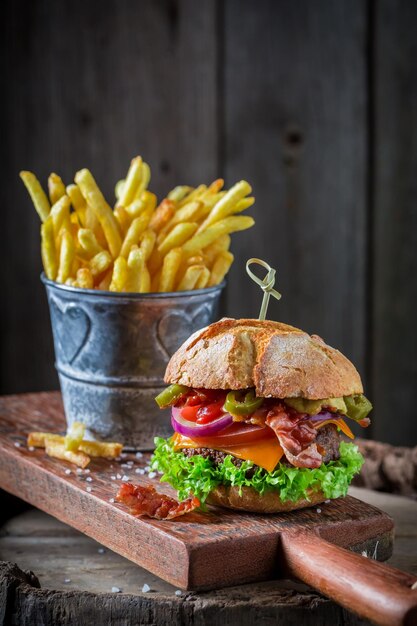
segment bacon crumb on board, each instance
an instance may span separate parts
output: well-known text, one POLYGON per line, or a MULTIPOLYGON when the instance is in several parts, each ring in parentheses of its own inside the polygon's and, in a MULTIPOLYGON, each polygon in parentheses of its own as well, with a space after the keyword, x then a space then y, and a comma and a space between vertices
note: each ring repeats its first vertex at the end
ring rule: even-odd
POLYGON ((129 512, 134 515, 146 515, 154 519, 165 520, 173 519, 192 511, 200 506, 200 501, 195 497, 191 497, 181 502, 164 494, 158 493, 153 486, 139 486, 128 482, 121 485, 116 497, 117 501, 122 503, 129 507, 129 512))

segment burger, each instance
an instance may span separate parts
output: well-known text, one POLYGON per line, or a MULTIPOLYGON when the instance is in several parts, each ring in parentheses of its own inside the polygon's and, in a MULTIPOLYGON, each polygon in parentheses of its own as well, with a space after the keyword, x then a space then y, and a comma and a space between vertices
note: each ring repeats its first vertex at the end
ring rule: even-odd
POLYGON ((170 408, 174 435, 167 439, 158 438, 151 466, 162 474, 161 480, 169 483, 177 490, 180 500, 192 496, 204 502, 229 508, 260 513, 273 513, 295 510, 345 495, 353 476, 360 471, 363 461, 356 445, 347 441, 355 438, 347 422, 352 421, 368 427, 371 404, 364 395, 360 376, 351 362, 337 350, 328 345, 319 337, 280 322, 225 318, 192 335, 171 358, 165 374, 165 382, 171 384, 155 399, 162 409, 170 408))

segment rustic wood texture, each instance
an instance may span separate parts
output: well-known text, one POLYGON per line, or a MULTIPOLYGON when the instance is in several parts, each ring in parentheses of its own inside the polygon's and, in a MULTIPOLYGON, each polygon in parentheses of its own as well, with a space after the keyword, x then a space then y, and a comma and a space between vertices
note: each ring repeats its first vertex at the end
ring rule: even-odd
POLYGON ((374 392, 375 408, 378 419, 374 424, 373 437, 393 444, 411 446, 417 444, 417 421, 415 417, 417 366, 417 338, 415 312, 417 297, 417 212, 416 208, 417 188, 417 39, 417 3, 412 1, 398 1, 383 0, 378 3, 375 25, 374 75, 375 107, 374 187, 375 191, 374 216, 374 256, 372 388, 374 392))
MULTIPOLYGON (((1 625, 10 623, 18 614, 21 626, 32 624, 35 614, 39 623, 55 625, 59 621, 64 625, 82 621, 85 626, 96 624, 98 614, 102 626, 114 625, 115 614, 121 617, 119 624, 128 625, 139 620, 141 624, 182 625, 218 626, 222 624, 245 626, 256 624, 262 626, 273 622, 284 626, 298 624, 320 626, 336 624, 354 626, 364 625, 365 621, 320 596, 304 585, 291 581, 270 581, 206 592, 183 592, 178 596, 174 587, 66 525, 38 510, 32 510, 11 520, 0 529, 0 559, 9 563, 0 565, 0 584, 3 614, 1 625), (21 570, 35 572, 37 578, 24 576, 21 570), (111 592, 111 587, 118 587, 121 595, 111 592), (142 592, 143 584, 148 585, 152 591, 142 592), (16 562, 20 571, 9 562, 16 562), (42 589, 37 589, 38 580, 42 589)), ((387 512, 395 521, 395 539, 393 556, 389 562, 395 567, 417 574, 417 504, 406 498, 351 487, 351 494, 387 512)), ((367 552, 369 559, 378 554, 379 544, 375 543, 367 552)))
MULTIPOLYGON (((288 549, 289 537, 303 531, 321 555, 328 554, 328 565, 332 562, 332 543, 362 551, 365 541, 378 538, 380 559, 389 556, 392 536, 392 520, 377 509, 349 497, 293 513, 270 516, 244 515, 212 508, 205 514, 196 512, 170 523, 131 517, 118 503, 111 502, 123 473, 137 477, 136 469, 143 469, 149 461, 148 454, 140 458, 127 455, 119 461, 92 460, 90 472, 68 471, 66 464, 47 457, 42 450, 28 450, 24 438, 29 430, 61 432, 65 425, 59 393, 3 397, 0 401, 0 486, 80 530, 155 574, 184 589, 207 589, 280 576, 289 572, 312 584, 311 567, 302 557, 302 552, 288 549)), ((414 583, 416 579, 395 570, 383 571, 375 567, 368 574, 370 590, 377 596, 381 587, 392 606, 392 616, 402 614, 407 601, 414 604, 417 598, 407 597, 403 589, 404 603, 400 604, 400 588, 414 583), (384 576, 391 584, 384 586, 384 576)), ((367 603, 361 598, 361 587, 354 584, 359 570, 372 567, 367 561, 365 568, 361 558, 340 550, 336 556, 340 560, 345 553, 345 571, 351 582, 351 595, 359 597, 354 609, 385 624, 376 608, 370 615, 363 608, 367 603)), ((316 584, 330 596, 342 601, 337 584, 332 585, 331 567, 320 567, 321 575, 316 584)), ((145 474, 139 480, 146 484, 158 480, 145 474)), ((170 492, 164 485, 161 490, 170 492)))
POLYGON ((231 0, 225 3, 225 42, 224 65, 225 115, 223 165, 228 179, 247 178, 253 185, 257 201, 257 228, 240 236, 227 295, 228 312, 235 316, 258 316, 261 299, 260 290, 246 277, 244 266, 247 257, 260 256, 277 268, 277 287, 284 295, 279 303, 271 302, 269 315, 320 335, 355 361, 360 373, 365 375, 365 270, 366 158, 367 154, 365 57, 366 5, 360 1, 321 2, 319 11, 315 3, 300 1, 286 3, 269 0, 262 3, 262 10, 251 10, 251 0, 231 0))
POLYGON ((147 2, 105 0, 99 5, 78 0, 65 0, 61 2, 19 0, 6 3, 2 27, 4 82, 9 86, 2 119, 7 121, 1 146, 2 179, 8 183, 1 186, 2 224, 2 232, 7 233, 0 248, 0 279, 3 305, 0 310, 0 393, 57 389, 58 383, 53 364, 53 348, 46 299, 39 277, 41 271, 39 233, 39 221, 18 175, 21 169, 34 170, 44 184, 50 171, 57 171, 68 185, 78 169, 89 166, 107 197, 114 197, 114 183, 124 175, 132 157, 140 152, 152 167, 151 188, 161 195, 180 182, 194 184, 215 179, 217 171, 217 126, 216 21, 215 0, 207 0, 200 5, 192 0, 147 2))
POLYGON ((309 2, 210 0, 200 3, 184 0, 103 1, 100 5, 73 0, 53 1, 6 0, 1 23, 0 58, 5 95, 1 102, 3 127, 0 158, 4 184, 0 188, 3 239, 0 254, 1 307, 0 312, 0 391, 4 393, 57 388, 47 302, 40 284, 39 223, 17 174, 24 167, 34 169, 44 181, 51 170, 59 170, 67 183, 77 168, 89 165, 107 194, 112 192, 112 183, 124 173, 129 158, 140 151, 152 165, 154 189, 163 194, 173 183, 206 181, 223 174, 228 185, 245 176, 255 185, 257 228, 235 237, 236 262, 232 272, 223 314, 257 314, 261 297, 244 272, 242 263, 251 253, 266 258, 278 267, 278 285, 285 294, 281 303, 271 302, 270 315, 317 332, 356 361, 378 413, 370 437, 406 446, 417 442, 417 421, 413 420, 417 348, 414 318, 416 254, 415 232, 416 170, 415 113, 417 109, 415 32, 417 6, 413 0, 370 2, 342 0, 309 2), (390 419, 395 412, 401 413, 401 420, 390 419))

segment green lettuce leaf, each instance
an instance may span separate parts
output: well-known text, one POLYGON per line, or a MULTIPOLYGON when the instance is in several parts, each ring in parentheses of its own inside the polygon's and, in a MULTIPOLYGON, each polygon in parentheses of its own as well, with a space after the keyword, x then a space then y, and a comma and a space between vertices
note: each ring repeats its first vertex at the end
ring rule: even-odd
POLYGON ((335 498, 346 495, 348 487, 354 475, 360 471, 364 460, 356 445, 341 441, 340 446, 340 459, 323 465, 319 468, 313 469, 289 467, 279 463, 275 470, 270 472, 258 467, 251 478, 246 478, 246 471, 254 466, 251 461, 245 461, 237 468, 232 462, 232 458, 229 454, 222 464, 216 466, 211 460, 198 455, 190 457, 175 451, 171 439, 155 438, 156 447, 151 463, 152 469, 162 473, 161 481, 170 483, 178 492, 180 501, 192 494, 204 502, 210 492, 219 484, 232 485, 239 487, 247 486, 252 487, 261 494, 275 490, 279 491, 281 501, 296 501, 301 498, 308 498, 308 491, 322 489, 327 499, 335 498))

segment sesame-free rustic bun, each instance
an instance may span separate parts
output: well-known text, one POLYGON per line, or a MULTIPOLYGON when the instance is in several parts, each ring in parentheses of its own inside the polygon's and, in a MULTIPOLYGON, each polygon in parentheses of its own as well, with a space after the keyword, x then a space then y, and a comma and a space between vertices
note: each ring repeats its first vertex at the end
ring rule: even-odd
POLYGON ((232 486, 220 485, 210 492, 207 502, 210 504, 232 509, 256 513, 270 514, 290 511, 308 507, 318 504, 325 501, 326 497, 321 490, 317 491, 310 491, 308 495, 310 499, 301 499, 295 502, 289 501, 282 502, 279 496, 279 492, 273 491, 267 492, 261 495, 256 490, 251 487, 242 487, 242 492, 240 496, 238 487, 232 486))
POLYGON ((166 370, 165 382, 181 384, 196 388, 221 389, 242 389, 254 387, 257 396, 281 398, 300 397, 312 400, 316 399, 333 398, 363 393, 363 388, 359 374, 351 362, 337 350, 327 345, 321 338, 280 322, 224 318, 193 334, 173 355, 166 370))

